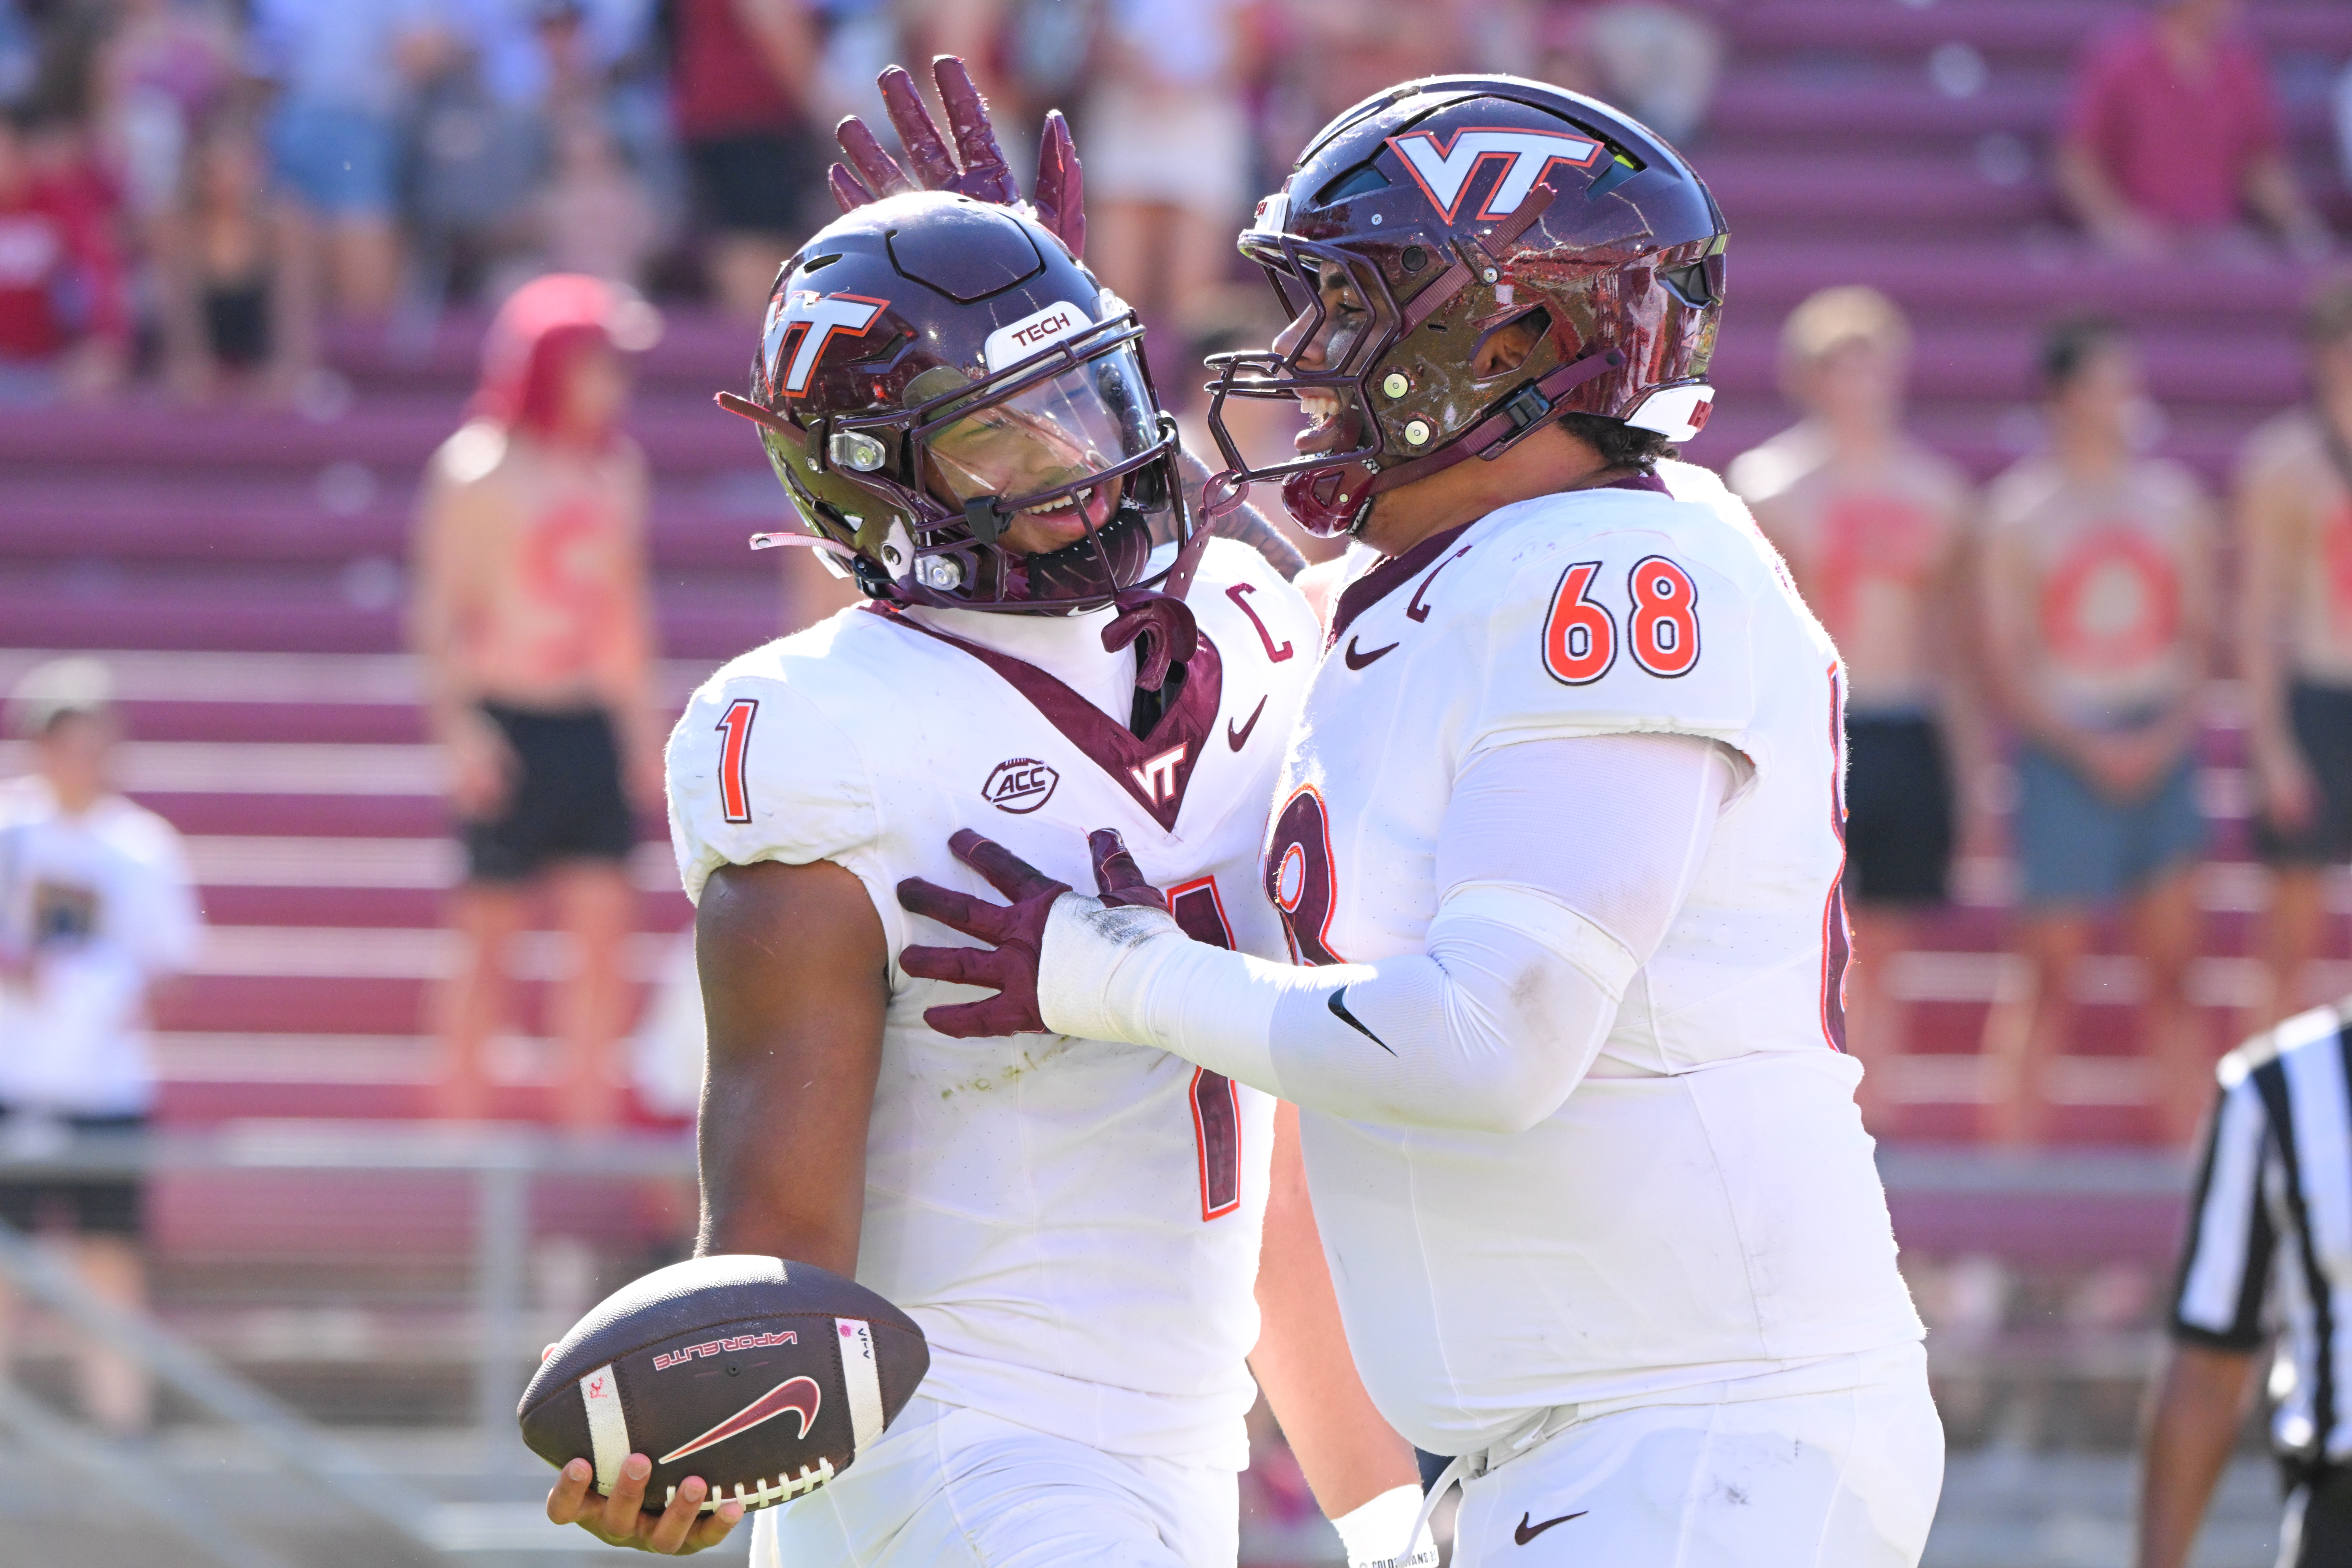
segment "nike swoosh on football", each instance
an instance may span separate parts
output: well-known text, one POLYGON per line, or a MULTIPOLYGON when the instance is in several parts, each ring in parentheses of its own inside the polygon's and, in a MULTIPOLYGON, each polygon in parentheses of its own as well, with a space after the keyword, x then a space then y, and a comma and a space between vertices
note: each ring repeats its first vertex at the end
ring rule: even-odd
POLYGON ((767 1393, 740 1412, 660 1458, 660 1463, 667 1464, 713 1446, 790 1411, 799 1416, 800 1436, 805 1438, 821 1404, 821 1387, 813 1378, 797 1375, 767 1393))
POLYGON ((1530 1526, 1531 1514, 1523 1512, 1522 1520, 1515 1529, 1514 1538, 1516 1545, 1524 1546, 1544 1531, 1560 1523, 1584 1517, 1589 1510, 1580 1510, 1530 1526))
POLYGON ((1253 710, 1246 724, 1236 731, 1229 718, 1227 728, 1227 738, 1232 751, 1238 752, 1244 747, 1257 722, 1267 700, 1262 696, 1260 701, 1253 710))
POLYGON ((1360 651, 1356 638, 1351 636, 1348 646, 1343 651, 1344 661, 1351 670, 1361 670, 1401 645, 1394 642, 1366 653, 1360 651))

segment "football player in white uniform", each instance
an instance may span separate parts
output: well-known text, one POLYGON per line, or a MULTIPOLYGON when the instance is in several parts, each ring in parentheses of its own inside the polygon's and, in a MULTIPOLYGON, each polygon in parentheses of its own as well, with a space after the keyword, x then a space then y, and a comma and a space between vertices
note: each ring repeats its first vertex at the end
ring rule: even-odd
POLYGON ((1297 314, 1271 353, 1226 359, 1219 395, 1292 395, 1318 420, 1276 477, 1302 522, 1359 541, 1290 750, 1261 867, 1299 968, 1202 945, 1111 873, 1089 898, 969 845, 1012 905, 911 885, 902 901, 996 946, 908 949, 908 972, 1003 987, 1033 1029, 1154 1045, 1299 1105, 1313 1200, 1356 1360, 1382 1415, 1445 1466, 1430 1498, 1462 1481, 1456 1564, 1865 1568, 1916 1563, 1941 1485, 1942 1436, 1843 1036, 1841 673, 1836 652, 1743 509, 1708 472, 1658 458, 1701 425, 1722 279, 1723 218, 1688 164, 1646 131, 1593 101, 1517 79, 1440 78, 1402 85, 1355 107, 1320 134, 1243 238, 1297 314))
MULTIPOLYGON (((957 877, 950 834, 981 827, 1074 877, 1088 864, 1084 829, 1113 825, 1182 930, 1232 950, 1279 955, 1280 921, 1252 892, 1265 811, 1314 658, 1315 624, 1284 578, 1246 544, 1213 539, 1180 484, 1173 422, 1159 409, 1139 353, 1140 325, 1076 259, 1075 176, 1045 179, 1035 215, 1019 206, 967 78, 941 71, 966 163, 955 167, 899 72, 885 81, 928 190, 845 135, 877 186, 784 263, 745 400, 813 543, 854 574, 868 602, 727 664, 695 694, 668 747, 672 833, 696 923, 709 1039, 702 1111, 703 1252, 784 1255, 853 1275, 912 1314, 929 1337, 929 1373, 911 1405, 842 1478, 759 1515, 751 1557, 768 1568, 939 1568, 954 1563, 1232 1568, 1254 1360, 1326 1502, 1347 1526, 1398 1540, 1414 1500, 1411 1449, 1376 1415, 1351 1368, 1299 1178, 1284 1184, 1272 1098, 1151 1047, 971 1028, 952 1038, 926 1026, 924 1010, 955 995, 890 960, 913 933, 894 895, 907 877, 957 877), (1293 1235, 1254 1296, 1271 1189, 1276 1236, 1293 1235)), ((690 1481, 640 1510, 646 1465, 633 1456, 606 1500, 575 1462, 551 1497, 550 1516, 652 1551, 699 1550, 740 1517, 690 1481)), ((1048 125, 1047 168, 1071 168, 1058 120, 1048 125)))

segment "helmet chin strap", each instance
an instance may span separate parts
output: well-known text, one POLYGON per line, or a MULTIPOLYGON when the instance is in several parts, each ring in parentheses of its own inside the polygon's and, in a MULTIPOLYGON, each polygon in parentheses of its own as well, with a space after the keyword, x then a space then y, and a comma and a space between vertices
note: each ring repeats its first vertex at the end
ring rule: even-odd
POLYGON ((1360 468, 1330 470, 1342 476, 1329 509, 1353 514, 1347 531, 1358 534, 1366 521, 1370 502, 1379 496, 1474 458, 1491 460, 1537 429, 1556 421, 1562 412, 1558 405, 1567 391, 1622 366, 1626 360, 1618 349, 1603 349, 1556 368, 1550 374, 1505 399, 1496 411, 1448 443, 1419 458, 1372 472, 1360 468))

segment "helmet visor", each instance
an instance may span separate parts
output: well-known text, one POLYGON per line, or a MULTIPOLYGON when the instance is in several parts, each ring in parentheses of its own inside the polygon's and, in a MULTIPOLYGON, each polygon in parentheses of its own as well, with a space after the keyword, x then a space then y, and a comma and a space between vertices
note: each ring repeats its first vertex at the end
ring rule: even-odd
POLYGON ((970 404, 950 405, 924 426, 931 485, 956 504, 993 497, 1013 512, 1066 513, 1083 508, 1089 529, 1101 526, 1117 502, 1119 471, 1153 451, 1161 439, 1150 392, 1133 346, 1124 343, 1045 379, 1019 384, 1008 394, 992 397, 984 391, 970 404))

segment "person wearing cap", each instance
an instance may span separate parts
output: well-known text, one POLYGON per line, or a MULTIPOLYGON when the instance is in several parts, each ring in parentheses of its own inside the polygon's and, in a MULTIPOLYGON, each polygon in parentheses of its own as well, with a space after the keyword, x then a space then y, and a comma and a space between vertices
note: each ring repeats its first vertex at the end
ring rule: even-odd
POLYGON ((430 731, 448 754, 450 801, 467 852, 466 877, 450 907, 465 952, 436 1002, 444 1057, 439 1110, 447 1116, 478 1120, 490 1110, 482 1053, 508 1016, 508 960, 527 912, 526 894, 543 886, 574 946, 570 975, 550 995, 550 1031, 565 1047, 558 1076, 561 1120, 574 1128, 610 1125, 620 1113, 614 1059, 630 997, 620 952, 635 915, 626 862, 636 838, 636 813, 661 802, 661 740, 650 688, 654 644, 644 545, 648 479, 643 453, 618 427, 629 384, 624 353, 649 346, 659 328, 652 310, 624 289, 581 274, 551 274, 522 287, 500 309, 486 342, 482 386, 468 420, 430 459, 416 525, 410 642, 423 663, 430 731))
MULTIPOLYGON (((7 709, 10 734, 33 747, 34 772, 0 784, 0 1155, 19 1159, 54 1152, 74 1132, 130 1133, 145 1125, 157 1094, 145 1024, 151 987, 190 963, 202 929, 178 835, 165 821, 115 793, 109 765, 119 733, 106 667, 85 658, 41 665, 18 683, 7 709)), ((62 1236, 86 1280, 110 1299, 135 1308, 144 1300, 142 1184, 128 1176, 59 1180, 0 1180, 0 1219, 20 1230, 62 1236)), ((143 1429, 150 1416, 150 1389, 139 1365, 91 1341, 75 1353, 83 1405, 93 1421, 119 1434, 143 1429)), ((13 1305, 0 1288, 0 1373, 10 1360, 13 1305)))

